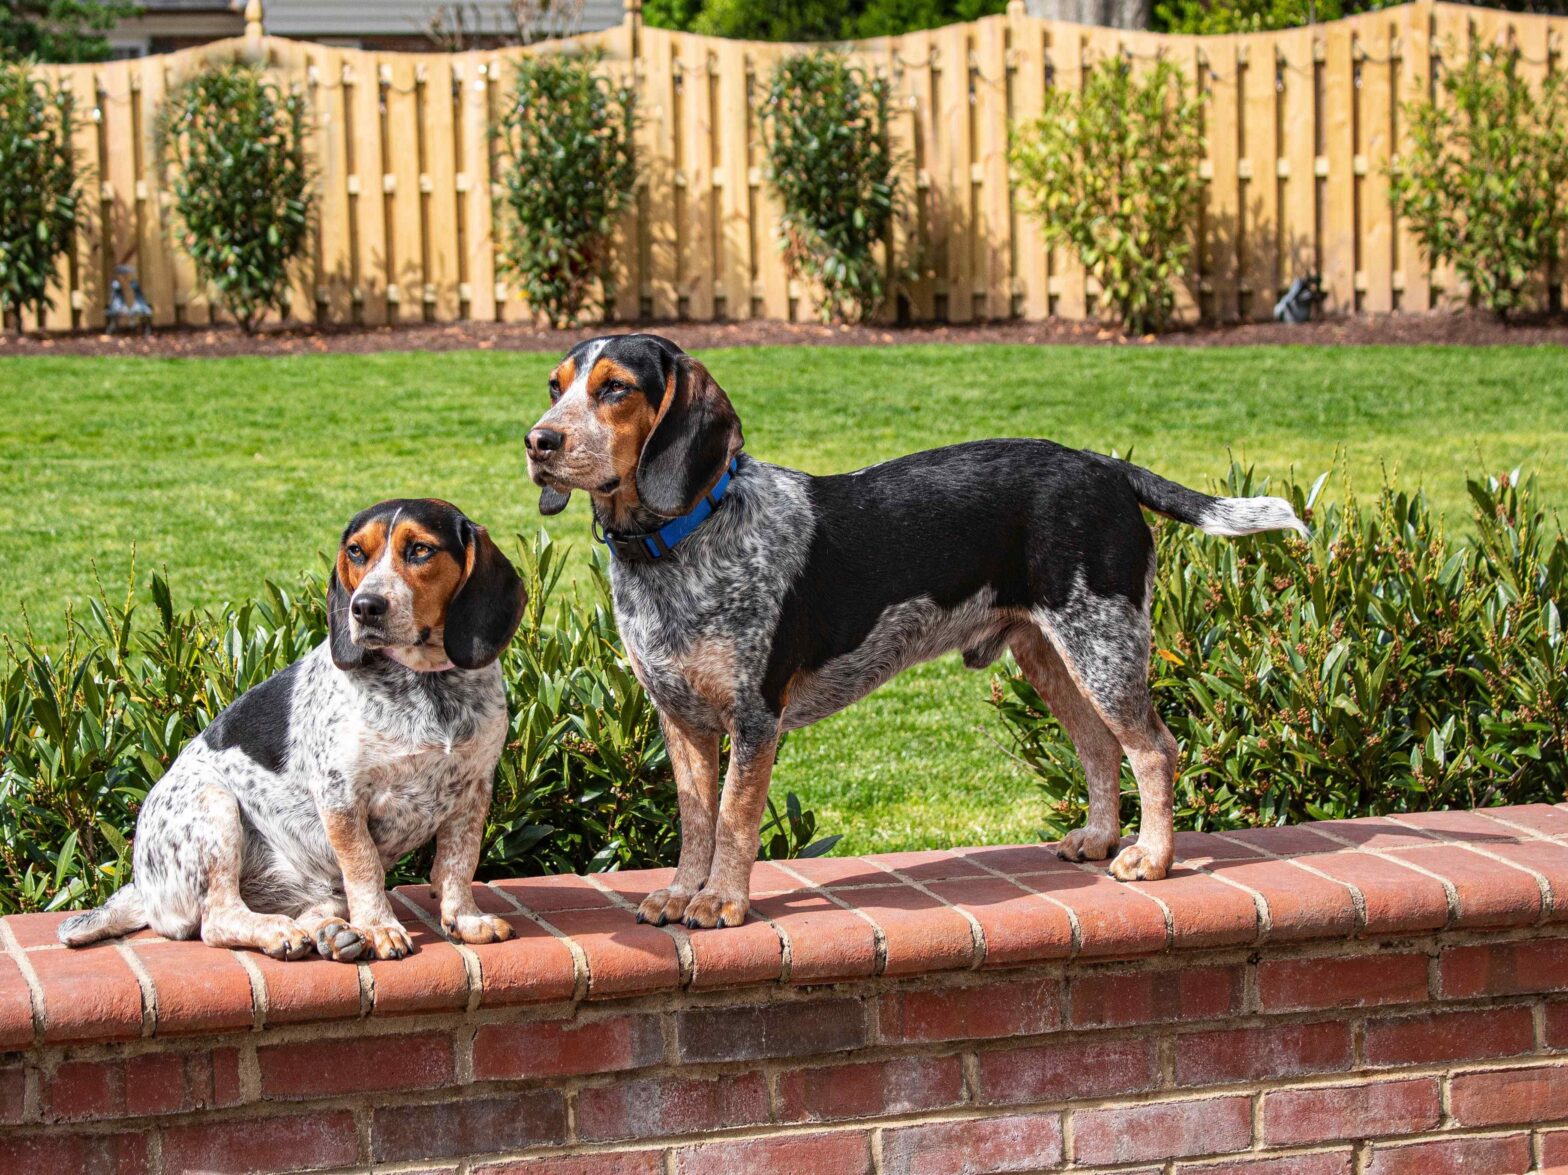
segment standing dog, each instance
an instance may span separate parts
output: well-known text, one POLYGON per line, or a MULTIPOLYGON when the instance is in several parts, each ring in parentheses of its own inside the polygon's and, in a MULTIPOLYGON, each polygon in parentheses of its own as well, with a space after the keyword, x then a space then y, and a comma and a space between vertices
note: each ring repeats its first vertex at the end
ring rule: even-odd
POLYGON ((413 948, 385 893, 385 870, 407 852, 437 838, 431 881, 445 932, 470 944, 508 939, 513 931, 504 921, 478 911, 470 891, 508 716, 498 658, 519 625, 526 597, 520 578, 486 533, 447 502, 393 499, 358 514, 345 529, 329 586, 329 638, 312 652, 238 698, 186 747, 148 796, 137 820, 133 881, 100 907, 62 922, 59 939, 72 947, 147 926, 169 939, 199 937, 212 946, 256 948, 275 958, 298 959, 313 949, 329 959, 401 958, 413 948))
POLYGON ((958 649, 971 669, 987 667, 1007 648, 1065 726, 1084 765, 1089 791, 1088 823, 1062 840, 1058 853, 1072 860, 1104 859, 1119 846, 1119 771, 1124 752, 1138 781, 1143 823, 1138 843, 1123 848, 1109 868, 1121 880, 1164 878, 1171 864, 1175 741, 1152 707, 1147 681, 1154 543, 1140 506, 1225 536, 1304 526, 1283 499, 1215 498, 1183 487, 1126 462, 1040 440, 986 440, 919 453, 846 475, 814 477, 742 455, 742 430, 730 401, 703 366, 657 335, 596 338, 572 348, 549 379, 552 406, 526 438, 530 470, 546 514, 560 511, 572 489, 586 490, 611 552, 615 612, 634 670, 659 710, 677 780, 683 841, 674 881, 642 902, 638 918, 701 927, 738 925, 747 915, 749 880, 779 735, 841 710, 912 664, 958 649), (718 782, 720 737, 729 734, 732 750, 721 799, 718 782))

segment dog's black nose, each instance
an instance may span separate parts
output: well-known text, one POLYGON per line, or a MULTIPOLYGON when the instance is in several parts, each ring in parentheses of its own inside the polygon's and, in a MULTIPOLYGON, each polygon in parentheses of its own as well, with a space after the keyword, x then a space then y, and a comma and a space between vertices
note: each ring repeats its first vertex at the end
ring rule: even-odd
POLYGON ((368 593, 357 595, 353 598, 350 607, 353 617, 362 623, 376 622, 384 618, 388 610, 389 603, 386 597, 376 594, 368 593))
POLYGON ((537 458, 558 452, 562 448, 565 437, 560 431, 537 426, 526 435, 526 446, 530 455, 537 458))

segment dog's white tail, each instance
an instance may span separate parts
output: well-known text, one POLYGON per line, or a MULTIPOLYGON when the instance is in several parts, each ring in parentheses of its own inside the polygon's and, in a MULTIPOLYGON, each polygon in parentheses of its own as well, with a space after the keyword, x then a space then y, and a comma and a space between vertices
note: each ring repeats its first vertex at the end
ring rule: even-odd
POLYGON ((110 897, 104 905, 72 916, 59 925, 57 932, 60 941, 67 946, 81 946, 143 928, 148 925, 141 897, 133 884, 123 887, 110 897))
POLYGON ((1304 538, 1311 537, 1307 526, 1295 513, 1291 505, 1282 498, 1266 496, 1241 498, 1215 497, 1183 486, 1130 463, 1118 461, 1140 502, 1150 509, 1214 535, 1237 536, 1273 530, 1293 529, 1304 538))

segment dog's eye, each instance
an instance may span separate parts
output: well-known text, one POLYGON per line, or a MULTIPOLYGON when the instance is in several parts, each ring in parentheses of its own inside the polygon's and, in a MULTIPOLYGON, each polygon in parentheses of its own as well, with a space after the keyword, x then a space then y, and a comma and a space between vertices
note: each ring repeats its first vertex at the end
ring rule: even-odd
POLYGON ((350 543, 346 549, 346 553, 353 562, 358 563, 364 560, 365 554, 361 546, 357 543, 350 543))
POLYGON ((552 377, 549 382, 548 389, 550 400, 553 405, 560 397, 562 393, 561 388, 558 381, 552 377))
POLYGON ((429 557, 433 553, 434 548, 428 544, 422 543, 412 543, 407 549, 406 554, 407 558, 417 560, 429 557))
POLYGON ((606 384, 599 393, 599 400, 603 403, 612 403, 625 397, 632 389, 628 383, 617 379, 606 384))

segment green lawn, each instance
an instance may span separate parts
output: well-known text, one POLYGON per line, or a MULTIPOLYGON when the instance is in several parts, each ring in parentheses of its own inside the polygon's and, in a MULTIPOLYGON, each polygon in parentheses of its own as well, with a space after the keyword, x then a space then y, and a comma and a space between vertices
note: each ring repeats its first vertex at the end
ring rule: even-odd
MULTIPOLYGON (((543 409, 550 355, 476 352, 210 360, 0 359, 0 487, 14 508, 0 535, 0 633, 19 630, 24 606, 38 634, 59 640, 64 604, 92 594, 94 565, 107 586, 124 584, 134 546, 139 570, 167 568, 179 603, 245 598, 265 576, 286 578, 330 549, 350 513, 380 497, 432 494, 452 499, 497 533, 529 531, 541 524, 523 474, 522 433, 543 409)), ((1312 479, 1340 455, 1354 484, 1373 488, 1385 466, 1425 490, 1458 522, 1466 518, 1465 473, 1522 466, 1538 471, 1549 500, 1568 500, 1568 349, 1522 349, 1096 349, 919 345, 882 348, 769 348, 710 352, 703 357, 739 407, 753 455, 818 472, 840 471, 931 445, 994 435, 1039 435, 1100 450, 1132 451, 1141 463, 1201 487, 1224 473, 1230 452, 1267 474, 1312 479)), ((1029 837, 1037 821, 1034 789, 987 735, 997 733, 984 702, 989 680, 949 659, 914 671, 849 711, 790 738, 776 778, 817 809, 824 830, 847 832, 841 851, 855 852, 1029 837)), ((579 500, 549 528, 581 549, 588 522, 579 500)))

